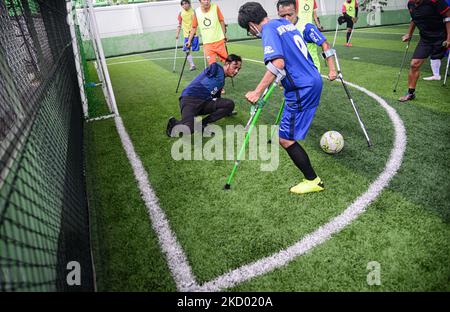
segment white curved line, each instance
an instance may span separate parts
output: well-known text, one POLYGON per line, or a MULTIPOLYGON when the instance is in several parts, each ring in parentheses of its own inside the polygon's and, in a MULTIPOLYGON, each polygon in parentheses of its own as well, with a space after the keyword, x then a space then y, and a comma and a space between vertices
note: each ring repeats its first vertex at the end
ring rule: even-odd
MULTIPOLYGON (((400 168, 406 147, 406 131, 402 121, 395 109, 388 105, 386 101, 374 93, 352 83, 346 82, 349 85, 365 93, 376 100, 386 111, 394 126, 395 133, 394 138, 394 145, 389 158, 383 171, 369 187, 367 191, 360 196, 342 213, 303 238, 295 244, 272 255, 261 259, 233 270, 206 283, 201 286, 193 285, 190 290, 193 291, 219 291, 226 288, 229 288, 258 276, 265 274, 285 265, 293 260, 297 257, 304 254, 329 239, 332 235, 337 233, 361 215, 366 209, 380 194, 400 168)), ((263 62, 250 59, 245 60, 258 63, 263 63, 263 62)))
MULTIPOLYGON (((332 235, 337 233, 363 213, 370 203, 374 201, 395 175, 400 167, 406 146, 406 131, 401 120, 396 111, 377 95, 363 88, 351 83, 345 82, 349 85, 365 93, 376 100, 387 112, 394 126, 395 131, 394 146, 384 170, 376 180, 370 185, 368 190, 354 201, 345 211, 315 231, 307 235, 295 244, 272 255, 230 271, 201 286, 197 284, 186 256, 174 233, 171 229, 165 213, 159 206, 158 200, 148 180, 148 175, 139 157, 135 151, 133 145, 120 117, 115 118, 116 126, 140 189, 145 203, 148 209, 153 228, 157 236, 162 249, 166 257, 169 268, 179 291, 217 291, 234 286, 255 277, 269 272, 284 265, 329 239, 332 235)), ((263 62, 250 59, 243 59, 252 62, 259 63, 263 62)))

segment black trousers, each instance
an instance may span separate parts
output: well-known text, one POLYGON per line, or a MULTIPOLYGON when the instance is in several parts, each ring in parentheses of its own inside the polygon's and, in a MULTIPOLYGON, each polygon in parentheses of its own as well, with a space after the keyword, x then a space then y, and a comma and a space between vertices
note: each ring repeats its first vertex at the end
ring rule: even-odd
POLYGON ((229 99, 223 98, 218 98, 211 100, 206 101, 202 99, 195 97, 189 96, 180 97, 180 107, 182 119, 176 123, 179 125, 185 125, 189 127, 191 133, 195 132, 194 131, 194 120, 196 116, 203 115, 209 115, 202 119, 202 127, 206 127, 210 123, 214 122, 222 118, 231 114, 233 110, 235 105, 233 101, 229 99))
POLYGON ((354 23, 353 22, 352 18, 349 15, 345 14, 346 15, 339 16, 338 21, 339 25, 344 24, 342 23, 347 23, 347 28, 353 28, 354 23))

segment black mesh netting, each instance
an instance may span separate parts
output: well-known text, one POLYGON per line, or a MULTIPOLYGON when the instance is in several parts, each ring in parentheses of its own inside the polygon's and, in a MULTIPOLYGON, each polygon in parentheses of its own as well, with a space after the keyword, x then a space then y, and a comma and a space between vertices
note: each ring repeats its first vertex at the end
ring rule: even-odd
POLYGON ((82 140, 83 124, 79 92, 69 29, 66 19, 67 15, 66 4, 64 0, 0 0, 0 291, 85 291, 94 289, 89 239, 88 211, 84 185, 82 140), (77 285, 77 267, 67 265, 74 260, 80 264, 81 285, 77 285), (70 283, 66 282, 69 274, 70 283))

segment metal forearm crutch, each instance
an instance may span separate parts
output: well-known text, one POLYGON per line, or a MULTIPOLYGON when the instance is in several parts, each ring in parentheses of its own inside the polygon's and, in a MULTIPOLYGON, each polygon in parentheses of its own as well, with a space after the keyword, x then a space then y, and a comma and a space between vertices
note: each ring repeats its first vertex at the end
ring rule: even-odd
POLYGON ((444 79, 443 86, 447 85, 446 84, 448 74, 449 68, 450 59, 450 55, 448 55, 447 58, 447 62, 445 74, 444 79))
POLYGON ((178 45, 178 37, 176 40, 175 53, 174 58, 173 69, 173 73, 175 72, 176 64, 177 53, 178 45))
MULTIPOLYGON (((285 102, 285 101, 284 99, 281 105, 275 121, 275 125, 278 125, 280 121, 284 108, 285 102)), ((271 132, 271 135, 268 141, 268 144, 270 144, 272 143, 272 139, 276 129, 275 127, 271 132)))
POLYGON ((334 48, 337 36, 338 28, 339 27, 338 20, 336 20, 336 26, 334 38, 332 47, 334 48))
POLYGON ((372 144, 368 135, 365 127, 359 115, 358 111, 354 102, 346 85, 343 79, 342 73, 340 67, 338 59, 336 52, 335 51, 335 56, 336 64, 338 72, 338 76, 344 88, 348 98, 349 99, 354 111, 356 115, 360 126, 363 132, 367 142, 369 148, 373 145, 372 144))
MULTIPOLYGON (((447 51, 447 63, 445 73, 443 85, 444 87, 446 84, 446 82, 449 68, 450 56, 450 51, 448 48, 447 51)), ((442 46, 446 48, 447 47, 447 43, 445 40, 442 44, 442 46)))
POLYGON ((351 40, 354 30, 354 24, 353 24, 351 29, 350 38, 349 36, 348 44, 350 44, 351 40))
POLYGON ((234 175, 241 161, 243 155, 245 151, 246 145, 248 144, 251 133, 254 127, 265 104, 275 88, 278 84, 284 77, 278 76, 276 79, 267 90, 260 98, 255 105, 256 109, 252 113, 250 118, 246 126, 247 130, 243 145, 242 146, 237 157, 237 159, 224 187, 225 191, 231 188, 231 184, 233 180, 234 175))
POLYGON ((178 91, 180 84, 182 78, 186 63, 188 57, 190 53, 190 48, 187 52, 186 50, 186 57, 185 57, 181 73, 180 74, 176 90, 176 93, 178 93, 178 91))
POLYGON ((411 37, 408 41, 403 58, 399 72, 397 78, 393 91, 394 92, 396 92, 396 89, 398 85, 401 73, 404 66, 405 61, 407 56, 408 51, 411 39, 411 37))

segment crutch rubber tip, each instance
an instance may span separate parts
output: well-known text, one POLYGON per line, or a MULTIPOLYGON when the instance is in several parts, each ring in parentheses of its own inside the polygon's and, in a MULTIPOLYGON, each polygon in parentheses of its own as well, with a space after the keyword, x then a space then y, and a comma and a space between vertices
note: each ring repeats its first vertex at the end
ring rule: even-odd
POLYGON ((231 185, 229 184, 225 184, 224 189, 224 190, 228 190, 231 189, 231 185))

